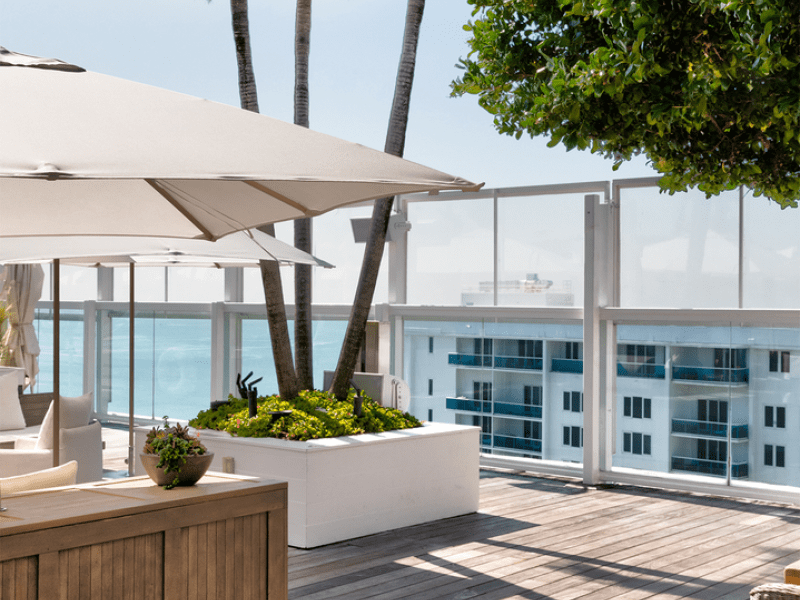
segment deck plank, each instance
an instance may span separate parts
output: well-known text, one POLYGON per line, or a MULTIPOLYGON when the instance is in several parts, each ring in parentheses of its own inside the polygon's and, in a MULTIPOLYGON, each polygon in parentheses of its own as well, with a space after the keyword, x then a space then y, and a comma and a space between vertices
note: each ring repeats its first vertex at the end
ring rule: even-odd
POLYGON ((781 581, 783 568, 800 557, 800 508, 627 487, 588 488, 575 481, 482 471, 480 512, 389 532, 309 550, 291 549, 289 555, 289 584, 291 600, 468 599, 548 598, 553 600, 604 599, 693 598, 700 600, 725 600, 746 597, 750 589, 762 583, 781 581))

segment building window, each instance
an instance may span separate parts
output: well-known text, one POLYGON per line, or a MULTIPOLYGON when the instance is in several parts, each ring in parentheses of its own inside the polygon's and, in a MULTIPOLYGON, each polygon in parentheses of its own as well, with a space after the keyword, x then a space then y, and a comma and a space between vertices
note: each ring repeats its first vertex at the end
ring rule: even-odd
POLYGON ((764 446, 764 465, 767 466, 785 467, 785 446, 775 446, 768 444, 764 446))
POLYGON ((578 360, 582 359, 580 350, 581 342, 565 342, 566 350, 565 358, 567 359, 578 360))
POLYGON ((518 356, 523 357, 542 358, 543 354, 543 344, 541 340, 518 340, 518 356))
POLYGON ((570 427, 566 425, 563 429, 563 445, 579 448, 583 446, 583 428, 575 426, 570 427))
POLYGON ((651 436, 646 434, 625 432, 623 435, 623 452, 639 455, 651 455, 651 436))
POLYGON ((541 423, 537 421, 523 421, 523 437, 528 439, 532 439, 541 440, 541 423))
POLYGON ((697 439, 697 455, 698 459, 713 461, 724 462, 727 460, 727 443, 721 441, 701 439, 697 439))
POLYGON ((492 397, 492 382, 487 382, 473 381, 473 391, 474 395, 473 399, 487 401, 491 401, 492 397))
POLYGON ((698 416, 698 421, 728 423, 728 402, 723 400, 714 400, 698 399, 698 416))
POLYGON ((542 406, 542 388, 538 386, 525 385, 523 392, 523 400, 525 405, 542 406))
POLYGON ((769 351, 769 372, 777 372, 790 373, 790 351, 769 351))
POLYGON ((433 409, 428 409, 428 420, 429 422, 433 422, 433 409))
POLYGON ((565 391, 563 394, 563 410, 568 411, 579 413, 583 411, 583 393, 576 391, 565 391))
POLYGON ((624 399, 624 416, 641 419, 651 419, 651 398, 633 397, 625 397, 624 399))
POLYGON ((433 379, 428 379, 428 395, 431 396, 433 395, 433 379))
POLYGON ((434 339, 433 337, 429 337, 428 344, 428 351, 429 353, 433 353, 434 349, 434 339))
POLYGON ((765 427, 785 428, 785 407, 781 407, 765 406, 765 412, 764 423, 765 427))
POLYGON ((474 338, 474 354, 479 355, 484 355, 491 356, 493 351, 493 339, 474 338))

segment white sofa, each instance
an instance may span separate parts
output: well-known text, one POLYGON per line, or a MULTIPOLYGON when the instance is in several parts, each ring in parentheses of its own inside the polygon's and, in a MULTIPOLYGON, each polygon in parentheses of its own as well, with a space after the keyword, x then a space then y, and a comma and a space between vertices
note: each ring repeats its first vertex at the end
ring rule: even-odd
MULTIPOLYGON (((4 447, 13 444, 13 448, 0 448, 0 477, 17 476, 53 467, 52 445, 53 435, 53 408, 52 401, 40 426, 27 426, 21 411, 17 387, 9 382, 9 372, 23 370, 4 368, 0 372, 0 402, 2 406, 0 413, 0 442, 5 441, 4 447)), ((92 403, 91 393, 77 398, 61 397, 59 444, 59 463, 63 464, 73 460, 78 462, 77 483, 102 480, 102 431, 100 423, 96 421, 90 422, 92 403)), ((15 372, 11 377, 19 376, 15 372)))

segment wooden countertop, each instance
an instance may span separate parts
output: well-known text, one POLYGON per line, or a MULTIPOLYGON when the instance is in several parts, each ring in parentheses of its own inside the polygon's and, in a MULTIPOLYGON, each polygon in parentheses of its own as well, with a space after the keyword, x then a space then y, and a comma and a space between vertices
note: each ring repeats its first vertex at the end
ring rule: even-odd
POLYGON ((266 480, 219 473, 207 473, 196 485, 165 490, 145 476, 19 493, 2 498, 2 505, 9 510, 0 514, 0 537, 58 527, 81 524, 110 518, 128 516, 159 510, 221 500, 227 497, 243 496, 287 489, 287 483, 275 480, 266 480))

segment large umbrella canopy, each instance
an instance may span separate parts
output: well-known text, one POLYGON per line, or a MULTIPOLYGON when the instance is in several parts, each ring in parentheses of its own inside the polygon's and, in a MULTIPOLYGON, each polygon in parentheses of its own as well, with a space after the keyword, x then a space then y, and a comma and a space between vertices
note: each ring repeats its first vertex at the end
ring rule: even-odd
POLYGON ((93 73, 57 60, 20 55, 0 48, 0 215, 0 236, 97 235, 131 235, 215 239, 232 232, 275 222, 317 215, 333 208, 401 193, 455 189, 478 189, 477 184, 387 154, 248 111, 125 80, 93 73))
POLYGON ((34 264, 7 265, 0 275, 0 297, 5 298, 6 306, 9 316, 7 329, 1 342, 9 351, 9 364, 25 369, 27 377, 26 385, 33 387, 39 370, 37 360, 40 350, 33 322, 36 304, 41 297, 44 275, 41 265, 34 264))
MULTIPOLYGON (((479 185, 387 154, 237 108, 91 72, 62 61, 17 54, 0 47, 0 247, 8 236, 34 237, 68 235, 153 236, 215 240, 229 233, 280 221, 313 216, 341 206, 402 193, 456 189, 478 189, 479 185)), ((59 421, 59 327, 54 323, 54 420, 59 421)), ((54 280, 54 313, 58 319, 58 268, 54 280)), ((54 441, 54 464, 58 463, 58 439, 54 441)))

